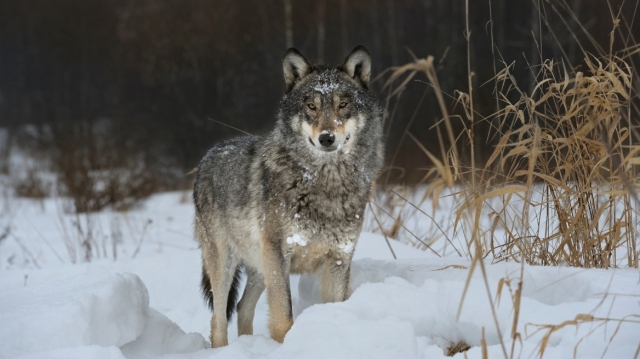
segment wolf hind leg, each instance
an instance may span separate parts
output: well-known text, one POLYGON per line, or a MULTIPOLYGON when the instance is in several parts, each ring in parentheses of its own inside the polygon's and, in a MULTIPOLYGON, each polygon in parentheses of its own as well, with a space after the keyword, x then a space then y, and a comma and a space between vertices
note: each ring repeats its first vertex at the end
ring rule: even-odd
POLYGON ((249 266, 245 266, 247 277, 246 287, 237 308, 238 310, 238 336, 243 335, 253 335, 253 321, 257 302, 265 288, 264 277, 257 271, 249 266))
POLYGON ((235 292, 230 295, 230 291, 234 289, 234 280, 237 284, 237 279, 238 261, 229 250, 228 246, 212 244, 203 249, 203 265, 210 282, 210 286, 213 296, 213 306, 214 310, 211 320, 211 334, 210 338, 212 347, 215 348, 228 345, 227 327, 228 325, 228 314, 232 313, 233 309, 228 308, 228 305, 235 305, 235 292), (233 303, 228 302, 231 298, 233 303))

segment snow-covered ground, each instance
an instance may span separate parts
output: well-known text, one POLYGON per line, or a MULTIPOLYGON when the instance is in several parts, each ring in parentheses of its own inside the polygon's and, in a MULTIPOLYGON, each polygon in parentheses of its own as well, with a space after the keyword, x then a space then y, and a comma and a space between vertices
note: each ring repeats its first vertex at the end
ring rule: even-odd
POLYGON ((0 202, 0 256, 0 358, 338 358, 443 358, 449 344, 464 340, 472 349, 457 357, 482 358, 482 340, 486 341, 489 358, 538 357, 544 342, 544 358, 634 358, 640 350, 640 271, 636 269, 599 270, 562 267, 536 267, 512 263, 486 264, 486 281, 477 266, 470 281, 464 302, 460 304, 470 271, 470 260, 450 249, 442 259, 431 252, 415 249, 394 240, 390 243, 398 259, 394 260, 383 236, 363 232, 355 251, 350 299, 343 303, 319 304, 318 284, 313 277, 291 277, 295 323, 282 344, 270 340, 267 327, 267 306, 264 294, 257 307, 253 336, 237 337, 235 320, 229 327, 230 346, 210 350, 208 341, 210 313, 200 295, 200 254, 191 233, 193 212, 188 193, 169 193, 153 196, 141 208, 125 213, 105 212, 88 216, 65 215, 63 199, 48 199, 42 202, 3 196, 0 202), (513 341, 514 299, 522 269, 523 286, 516 327, 519 338, 513 341), (551 328, 567 321, 566 326, 551 328))

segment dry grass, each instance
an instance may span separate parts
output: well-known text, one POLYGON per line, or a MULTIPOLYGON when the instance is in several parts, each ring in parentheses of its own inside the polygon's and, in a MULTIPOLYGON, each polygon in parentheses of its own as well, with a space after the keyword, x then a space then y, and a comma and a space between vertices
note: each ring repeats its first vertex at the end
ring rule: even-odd
MULTIPOLYGON (((426 77, 439 103, 442 117, 435 127, 440 143, 440 153, 432 153, 409 132, 406 137, 414 140, 433 164, 424 177, 428 187, 425 194, 414 201, 401 188, 385 189, 388 193, 378 198, 377 215, 392 217, 385 227, 376 219, 380 230, 387 237, 396 238, 401 228, 406 230, 406 219, 431 221, 456 250, 471 259, 466 287, 460 303, 462 308, 470 281, 476 269, 482 274, 504 358, 513 358, 522 336, 518 329, 524 265, 564 265, 588 268, 639 267, 638 237, 640 200, 639 195, 640 137, 631 119, 640 116, 637 104, 637 74, 630 64, 630 56, 638 52, 638 46, 628 46, 619 54, 612 53, 615 35, 621 20, 615 17, 609 52, 595 56, 584 52, 581 72, 566 68, 564 62, 544 61, 534 71, 535 84, 529 91, 519 88, 511 72, 511 65, 505 65, 493 78, 497 111, 487 115, 477 113, 473 106, 472 72, 470 65, 468 89, 451 95, 443 92, 439 85, 433 57, 418 59, 394 70, 387 82, 391 95, 403 91, 407 84, 421 74, 426 77), (490 256, 495 262, 513 260, 522 264, 519 278, 505 279, 499 283, 497 296, 493 296, 487 279, 484 259, 490 256), (495 299, 505 287, 509 290, 513 302, 514 318, 508 336, 512 341, 510 347, 505 343, 497 320, 495 299), (479 139, 474 137, 474 128, 481 120, 492 124, 497 142, 489 159, 479 164, 473 151, 479 139), (453 210, 453 236, 435 219, 439 200, 444 192, 458 205, 453 210), (462 118, 450 116, 446 97, 464 110, 462 118), (460 120, 467 130, 461 135, 453 132, 453 121, 460 120), (470 158, 460 155, 458 148, 471 148, 470 158), (455 247, 451 237, 464 238, 463 246, 455 247), (427 202, 432 204, 431 215, 419 208, 427 202), (414 208, 413 216, 406 216, 408 206, 414 208)), ((638 322, 637 316, 626 318, 597 318, 583 313, 576 318, 559 324, 537 325, 535 330, 545 332, 539 351, 542 358, 548 340, 553 332, 570 325, 638 322)), ((406 238, 415 245, 431 249, 432 241, 412 233, 406 238)), ((465 36, 468 44, 472 38, 467 26, 465 36)), ((485 358, 487 349, 483 334, 482 351, 485 358)))
MULTIPOLYGON (((467 248, 461 249, 472 258, 477 249, 482 258, 491 253, 496 261, 513 260, 535 265, 566 265, 582 267, 638 267, 637 234, 637 213, 639 177, 637 173, 639 146, 637 138, 630 129, 632 69, 622 59, 614 57, 603 59, 585 57, 586 70, 572 75, 556 63, 547 60, 540 69, 539 81, 530 95, 513 85, 508 66, 496 76, 499 86, 519 95, 516 101, 509 101, 514 96, 507 92, 500 94, 502 109, 482 120, 499 120, 500 140, 482 169, 462 162, 454 145, 436 155, 417 143, 434 164, 424 178, 430 179, 428 189, 418 204, 407 201, 406 189, 392 188, 379 210, 380 214, 401 213, 408 206, 415 208, 414 216, 430 216, 419 208, 427 199, 432 201, 434 212, 444 191, 454 191, 455 202, 461 203, 455 210, 454 231, 464 236, 467 248), (484 226, 487 216, 491 217, 491 227, 484 226)), ((423 72, 439 93, 432 57, 417 60, 396 70, 388 83, 407 73, 411 79, 418 72, 423 72)), ((444 117, 441 123, 448 138, 439 137, 441 142, 456 143, 442 95, 439 99, 444 117)), ((393 224, 382 229, 386 236, 396 239, 400 228, 405 228, 405 217, 398 215, 393 218, 393 224)), ((463 104, 470 102, 468 95, 461 93, 458 97, 463 104)), ((422 239, 410 233, 415 243, 428 244, 422 239)))
MULTIPOLYGON (((488 161, 480 168, 464 163, 457 153, 451 123, 437 79, 432 58, 420 59, 399 68, 392 75, 389 84, 404 75, 411 79, 420 71, 426 76, 438 95, 443 116, 440 142, 455 144, 438 155, 434 154, 418 143, 434 165, 424 177, 430 179, 428 190, 418 203, 408 201, 407 189, 393 187, 380 205, 378 214, 405 213, 408 206, 416 209, 412 214, 438 225, 431 215, 418 208, 428 200, 432 202, 434 216, 441 194, 453 191, 454 202, 460 203, 454 210, 454 234, 464 237, 466 248, 460 248, 472 261, 467 282, 468 286, 475 270, 480 270, 485 280, 486 291, 493 311, 503 288, 508 288, 513 302, 514 317, 508 337, 512 339, 511 345, 500 342, 505 359, 516 356, 516 345, 523 334, 518 331, 523 266, 519 278, 509 279, 500 282, 497 295, 493 296, 486 276, 484 259, 490 254, 495 262, 511 260, 532 265, 566 265, 585 268, 638 267, 638 171, 640 146, 630 121, 632 110, 632 78, 635 74, 629 65, 620 57, 596 58, 588 55, 584 60, 585 72, 570 73, 559 64, 549 60, 541 66, 538 75, 539 80, 531 93, 517 89, 507 66, 494 78, 506 92, 500 94, 502 109, 482 120, 499 122, 499 141, 488 161), (515 101, 509 101, 514 90, 518 95, 515 101)), ((570 325, 639 322, 635 316, 627 318, 598 318, 585 314, 558 324, 537 325, 535 330, 545 332, 539 350, 540 358, 544 355, 547 341, 554 332, 570 325)), ((397 215, 383 231, 386 236, 396 238, 401 227, 406 229, 405 222, 410 216, 397 215)), ((430 247, 426 240, 410 233, 409 240, 430 247)), ((469 94, 460 93, 457 100, 464 105, 471 102, 469 94)), ((501 330, 494 311, 496 330, 501 330)), ((459 350, 450 350, 448 355, 454 355, 459 350)), ((460 303, 461 309, 466 291, 460 303)))
POLYGON ((51 193, 52 183, 46 181, 35 168, 30 168, 23 177, 12 177, 9 185, 13 188, 15 195, 19 197, 37 199, 41 200, 50 196, 51 193))
POLYGON ((471 348, 468 344, 463 341, 458 341, 460 342, 452 343, 447 349, 447 356, 453 356, 458 353, 461 353, 467 351, 471 348))
MULTIPOLYGON (((551 61, 545 62, 540 71, 541 80, 530 95, 523 93, 517 102, 511 104, 504 95, 505 106, 500 116, 505 121, 519 122, 519 128, 506 131, 485 168, 485 173, 496 173, 485 180, 487 190, 498 178, 507 183, 524 182, 525 187, 512 189, 500 195, 505 205, 501 211, 495 212, 496 221, 506 229, 507 237, 498 252, 493 245, 495 259, 522 260, 530 264, 551 265, 566 264, 572 266, 605 268, 618 266, 617 250, 621 248, 626 252, 625 266, 638 268, 638 254, 636 248, 636 226, 632 204, 637 192, 638 180, 634 170, 640 148, 631 136, 629 118, 632 70, 624 61, 616 57, 600 60, 585 57, 587 69, 572 76, 551 61), (507 223, 513 223, 506 210, 509 206, 507 199, 515 196, 524 199, 527 213, 522 213, 521 225, 510 228, 507 223), (531 216, 544 219, 544 236, 530 225, 531 216)), ((506 68, 502 81, 508 81, 506 68)))
MULTIPOLYGON (((92 213, 79 213, 67 214, 62 208, 62 203, 57 204, 57 219, 56 226, 60 236, 63 240, 66 248, 69 262, 74 264, 91 262, 95 260, 108 259, 117 260, 119 256, 125 255, 134 260, 140 252, 144 243, 149 237, 153 221, 149 219, 140 220, 123 213, 113 213, 107 217, 92 213), (127 254, 123 245, 125 238, 132 240, 135 247, 131 254, 127 254)), ((65 260, 50 246, 45 237, 39 234, 40 237, 64 264, 65 260)))
MULTIPOLYGON (((447 148, 441 145, 441 154, 431 153, 410 134, 434 165, 425 175, 430 187, 419 203, 407 203, 402 189, 392 188, 379 209, 379 215, 404 212, 389 210, 410 206, 416 207, 415 216, 428 215, 418 208, 429 198, 435 211, 443 191, 454 191, 455 201, 461 204, 455 210, 454 232, 464 235, 467 248, 461 249, 471 257, 477 252, 482 258, 491 253, 496 261, 513 260, 536 265, 566 265, 582 267, 638 267, 637 229, 638 177, 640 145, 631 125, 633 69, 621 58, 613 56, 601 58, 585 55, 583 72, 571 73, 559 63, 548 60, 540 66, 536 84, 530 93, 520 90, 512 79, 509 65, 496 75, 497 88, 504 89, 498 94, 501 110, 480 119, 494 123, 499 136, 498 144, 483 167, 477 168, 472 156, 471 163, 462 162, 456 145, 463 140, 473 143, 472 131, 467 132, 468 137, 456 137, 444 98, 444 94, 439 87, 432 57, 416 60, 395 70, 386 84, 391 84, 405 75, 395 93, 419 73, 423 73, 434 88, 444 118, 437 126, 440 142, 455 144, 447 148), (488 229, 483 224, 488 214, 492 224, 488 229)), ((470 92, 458 92, 457 103, 464 105, 468 129, 475 123, 472 96, 470 92)), ((386 237, 396 238, 406 218, 396 215, 391 226, 381 228, 386 237)), ((411 233, 415 244, 426 241, 411 233)))
MULTIPOLYGON (((601 327, 610 323, 615 325, 615 328, 608 337, 609 343, 611 343, 618 333, 621 325, 625 323, 640 324, 640 315, 630 315, 623 318, 609 318, 595 317, 589 314, 579 314, 573 319, 567 320, 559 324, 528 325, 534 329, 532 335, 539 332, 543 332, 544 334, 537 351, 542 359, 552 334, 566 327, 571 326, 576 327, 583 325, 590 325, 591 327, 588 335, 580 339, 574 349, 574 355, 575 357, 579 345, 592 333, 601 327)), ((601 356, 604 357, 608 350, 607 346, 601 356)), ((638 357, 636 353, 636 358, 638 357)))

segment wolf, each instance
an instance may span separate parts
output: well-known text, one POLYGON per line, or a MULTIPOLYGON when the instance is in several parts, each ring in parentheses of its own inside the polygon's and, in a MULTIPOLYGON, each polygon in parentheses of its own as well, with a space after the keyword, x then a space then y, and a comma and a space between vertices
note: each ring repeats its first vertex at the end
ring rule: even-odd
POLYGON ((371 59, 366 49, 360 45, 352 51, 341 66, 313 65, 294 48, 287 50, 282 61, 286 91, 282 97, 273 130, 265 135, 240 137, 224 141, 210 149, 199 164, 194 182, 195 234, 202 252, 202 288, 205 299, 213 310, 210 341, 213 348, 228 345, 227 325, 236 308, 241 273, 245 273, 247 277, 243 295, 237 304, 238 318, 238 335, 252 334, 254 313, 257 301, 266 287, 269 310, 269 330, 273 339, 281 343, 293 323, 289 275, 293 273, 315 273, 320 279, 322 302, 345 301, 349 295, 350 265, 356 243, 362 228, 365 208, 383 163, 382 107, 369 88, 371 72, 371 59))

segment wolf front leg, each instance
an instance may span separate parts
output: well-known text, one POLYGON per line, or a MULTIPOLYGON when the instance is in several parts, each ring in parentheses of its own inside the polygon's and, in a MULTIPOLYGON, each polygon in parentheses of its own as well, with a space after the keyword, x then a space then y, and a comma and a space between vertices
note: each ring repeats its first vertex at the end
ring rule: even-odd
POLYGON ((263 243, 262 249, 263 273, 267 291, 267 295, 269 310, 269 326, 272 339, 282 343, 285 336, 293 324, 290 285, 289 277, 290 259, 285 257, 282 241, 275 236, 269 236, 263 243))
POLYGON ((320 268, 320 280, 322 301, 323 303, 332 302, 342 302, 349 298, 349 291, 351 255, 340 255, 338 256, 328 256, 320 268))
POLYGON ((215 348, 228 345, 227 327, 228 323, 227 309, 229 294, 237 267, 237 262, 227 246, 219 242, 215 243, 209 242, 202 247, 203 253, 203 263, 206 271, 211 283, 211 288, 213 296, 213 314, 211 320, 211 332, 210 339, 212 347, 215 348))

